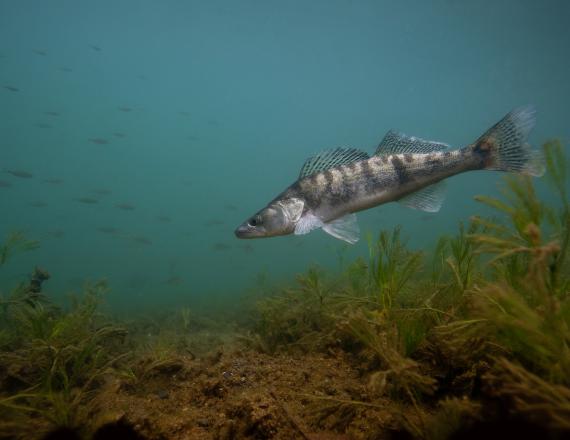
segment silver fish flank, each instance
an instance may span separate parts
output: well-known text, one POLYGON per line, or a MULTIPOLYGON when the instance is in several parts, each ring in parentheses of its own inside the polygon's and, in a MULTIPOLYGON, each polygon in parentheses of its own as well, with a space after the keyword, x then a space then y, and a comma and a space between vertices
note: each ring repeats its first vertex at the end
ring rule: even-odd
POLYGON ((263 208, 240 225, 234 233, 240 238, 260 238, 291 234, 302 235, 319 228, 331 235, 352 244, 359 240, 359 229, 355 213, 389 202, 397 201, 408 207, 430 212, 438 212, 445 198, 444 179, 466 171, 489 170, 523 173, 540 177, 544 169, 540 154, 532 149, 526 140, 535 122, 535 112, 533 106, 525 106, 512 111, 471 144, 462 148, 454 149, 447 144, 420 139, 392 131, 388 132, 371 158, 366 152, 351 148, 338 148, 326 151, 310 158, 305 162, 296 181, 263 208))

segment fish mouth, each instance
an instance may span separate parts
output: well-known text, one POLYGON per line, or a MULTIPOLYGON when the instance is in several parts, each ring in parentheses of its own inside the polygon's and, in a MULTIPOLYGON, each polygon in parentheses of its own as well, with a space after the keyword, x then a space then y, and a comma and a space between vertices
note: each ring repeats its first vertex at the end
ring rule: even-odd
POLYGON ((234 232, 237 238, 244 239, 248 239, 261 238, 266 235, 261 231, 257 230, 246 223, 244 223, 237 228, 234 232))
POLYGON ((251 228, 244 224, 245 225, 240 225, 234 232, 237 238, 244 239, 251 238, 255 238, 255 235, 252 235, 252 233, 251 228))

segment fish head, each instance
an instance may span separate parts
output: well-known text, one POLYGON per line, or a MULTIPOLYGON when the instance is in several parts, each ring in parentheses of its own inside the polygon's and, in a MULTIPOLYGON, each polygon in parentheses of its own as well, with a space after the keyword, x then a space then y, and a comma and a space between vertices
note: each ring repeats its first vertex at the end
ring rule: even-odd
POLYGON ((240 225, 235 231, 236 236, 243 239, 273 237, 272 236, 286 235, 292 233, 303 212, 304 204, 303 200, 296 198, 285 198, 287 199, 277 200, 272 202, 240 225))

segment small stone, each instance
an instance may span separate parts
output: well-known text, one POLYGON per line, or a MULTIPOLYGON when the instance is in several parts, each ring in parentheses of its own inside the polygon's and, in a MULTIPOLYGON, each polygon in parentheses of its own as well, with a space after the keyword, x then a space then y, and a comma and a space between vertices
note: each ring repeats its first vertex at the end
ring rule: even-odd
POLYGON ((157 390, 156 395, 161 399, 167 399, 168 397, 168 392, 165 390, 162 389, 158 391, 157 390))
POLYGON ((201 427, 206 427, 210 426, 210 423, 208 419, 204 418, 201 418, 196 420, 196 424, 201 427))

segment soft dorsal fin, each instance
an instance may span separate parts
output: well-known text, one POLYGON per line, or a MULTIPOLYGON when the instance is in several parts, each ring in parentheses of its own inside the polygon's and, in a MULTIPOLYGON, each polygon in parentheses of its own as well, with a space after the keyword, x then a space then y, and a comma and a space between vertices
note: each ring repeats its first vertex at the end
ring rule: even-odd
POLYGON ((449 144, 426 140, 390 130, 385 136, 377 148, 375 155, 403 154, 404 153, 428 153, 436 151, 441 151, 450 148, 449 144))
POLYGON ((299 178, 302 178, 340 165, 352 163, 358 161, 369 159, 369 155, 367 153, 357 149, 340 147, 334 149, 323 151, 307 159, 300 170, 299 178))

